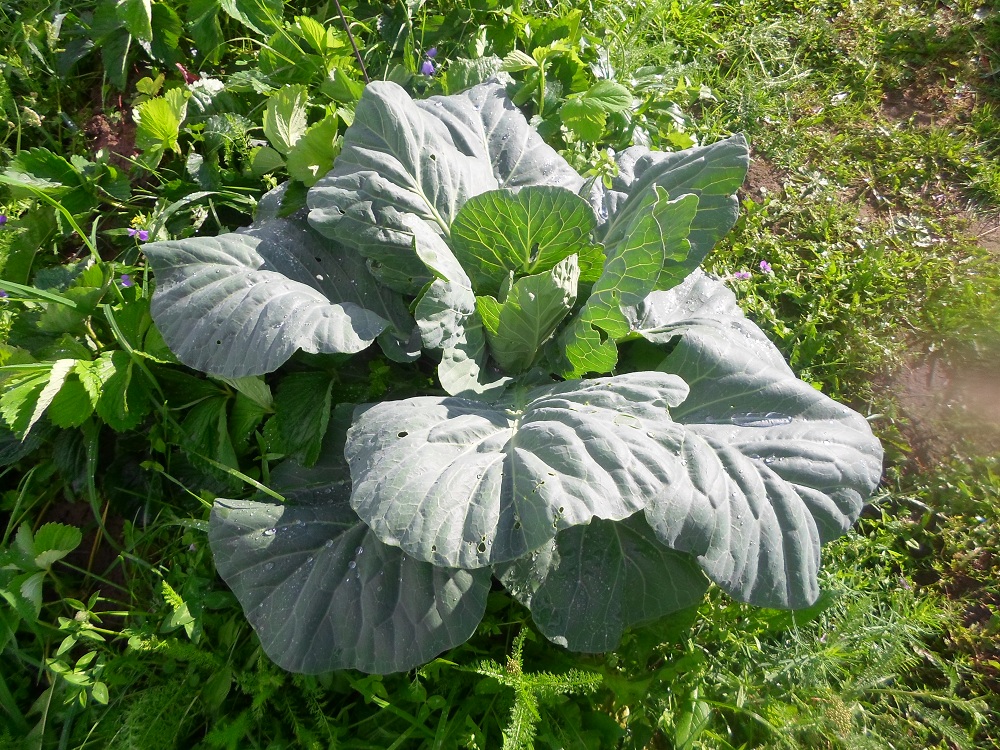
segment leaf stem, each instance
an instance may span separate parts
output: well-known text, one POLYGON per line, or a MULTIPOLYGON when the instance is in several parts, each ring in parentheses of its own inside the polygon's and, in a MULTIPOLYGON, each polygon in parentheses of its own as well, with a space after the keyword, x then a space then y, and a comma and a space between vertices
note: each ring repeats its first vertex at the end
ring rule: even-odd
POLYGON ((370 78, 360 52, 339 0, 333 0, 335 4, 353 50, 366 83, 372 82, 370 78))

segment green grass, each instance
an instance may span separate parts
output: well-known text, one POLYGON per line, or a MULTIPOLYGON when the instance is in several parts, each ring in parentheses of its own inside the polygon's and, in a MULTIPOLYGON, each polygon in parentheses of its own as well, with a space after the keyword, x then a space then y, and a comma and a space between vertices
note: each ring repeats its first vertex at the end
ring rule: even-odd
MULTIPOLYGON (((11 637, 12 608, 0 609, 0 746, 89 748, 500 747, 512 716, 531 717, 531 703, 490 675, 494 662, 509 674, 552 675, 555 688, 538 701, 535 747, 710 748, 1000 748, 1000 556, 1000 466, 979 433, 954 428, 927 456, 914 449, 921 421, 899 404, 893 372, 932 352, 951 368, 994 367, 1000 356, 1000 255, 976 246, 975 219, 997 215, 1000 197, 1000 10, 976 17, 976 3, 654 0, 630 5, 593 2, 584 7, 584 22, 607 42, 611 63, 623 81, 644 65, 657 65, 687 93, 705 85, 715 98, 680 95, 687 130, 704 143, 738 130, 749 135, 756 163, 744 192, 740 224, 708 262, 720 276, 750 270, 751 280, 731 282, 746 311, 769 333, 805 380, 870 414, 889 456, 884 490, 851 535, 825 548, 822 604, 799 615, 748 608, 713 592, 697 611, 635 629, 613 655, 572 656, 533 632, 527 613, 499 592, 492 593, 487 617, 472 641, 418 671, 381 678, 347 672, 313 677, 285 674, 264 657, 235 599, 215 574, 204 531, 211 493, 242 489, 182 451, 184 409, 151 419, 151 431, 98 441, 102 464, 128 480, 128 492, 112 496, 86 490, 86 443, 63 437, 35 464, 5 469, 0 509, 34 526, 58 507, 66 522, 94 531, 108 513, 116 546, 87 541, 45 578, 40 618, 11 637), (575 669, 602 675, 602 688, 588 693, 575 669), (42 744, 30 741, 30 730, 42 720, 42 744), (108 705, 102 706, 97 681, 108 687, 108 705), (77 646, 58 652, 69 635, 77 646)), ((110 113, 115 96, 87 75, 56 84, 43 68, 55 59, 41 32, 54 6, 36 2, 19 20, 1 6, 13 29, 0 60, 3 158, 33 145, 85 154, 84 136, 68 128, 57 113, 94 104, 83 90, 94 85, 110 113), (33 125, 24 105, 46 118, 33 125)), ((166 169, 136 179, 136 196, 114 205, 112 228, 123 231, 133 216, 161 211, 184 190, 185 168, 168 161, 166 169)), ((230 153, 221 147, 220 172, 232 190, 256 190, 246 148, 230 153)), ((35 223, 45 238, 44 264, 53 265, 79 248, 68 229, 35 223)), ((357 6, 358 33, 371 40, 373 66, 394 42, 357 6)), ((241 223, 241 204, 206 204, 194 217, 228 227, 241 223)), ((252 44, 229 47, 229 64, 252 65, 252 44)), ((38 212, 32 201, 2 197, 9 215, 38 212)), ((502 24, 500 8, 465 14, 474 23, 502 24)), ((426 5, 413 21, 433 33, 437 8, 426 5)), ((524 14, 556 15, 570 8, 538 2, 524 14)), ((120 233, 100 239, 107 256, 125 249, 120 233)), ((267 447, 247 446, 242 456, 259 462, 267 447)), ((204 151, 210 138, 198 132, 190 143, 204 151)), ((0 252, 14 241, 9 233, 0 235, 0 252)))

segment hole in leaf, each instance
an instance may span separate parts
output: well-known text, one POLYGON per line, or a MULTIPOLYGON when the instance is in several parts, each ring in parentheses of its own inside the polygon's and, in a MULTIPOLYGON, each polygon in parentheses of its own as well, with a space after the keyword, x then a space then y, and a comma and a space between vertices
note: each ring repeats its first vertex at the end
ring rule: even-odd
POLYGON ((529 260, 529 264, 534 264, 537 260, 540 253, 540 247, 539 243, 534 243, 530 249, 529 260))
POLYGON ((399 438, 404 438, 408 435, 408 431, 402 431, 397 434, 398 439, 399 438))
POLYGON ((486 550, 486 546, 485 542, 481 542, 477 547, 478 552, 483 554, 486 550))

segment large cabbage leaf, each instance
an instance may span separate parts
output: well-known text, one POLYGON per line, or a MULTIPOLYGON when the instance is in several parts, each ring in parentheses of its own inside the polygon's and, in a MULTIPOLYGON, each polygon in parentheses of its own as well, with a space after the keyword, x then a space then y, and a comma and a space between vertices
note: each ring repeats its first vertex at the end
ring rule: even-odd
POLYGON ((347 667, 377 674, 409 670, 468 639, 482 618, 491 579, 487 570, 466 571, 439 567, 413 559, 398 548, 381 543, 350 509, 348 471, 343 456, 342 426, 332 428, 317 465, 307 469, 288 461, 276 469, 272 483, 286 495, 287 505, 249 500, 218 500, 213 508, 209 536, 218 571, 236 594, 267 655, 282 667, 296 672, 319 673, 347 667))
POLYGON ((558 530, 600 518, 618 520, 633 514, 668 484, 681 433, 669 419, 667 409, 682 402, 688 389, 680 379, 657 371, 544 386, 508 396, 494 404, 462 398, 420 397, 358 408, 344 450, 350 465, 353 484, 352 505, 380 539, 434 565, 476 568, 520 557, 550 540, 558 530))
POLYGON ((156 275, 157 285, 150 310, 167 344, 183 363, 211 374, 234 377, 263 374, 277 369, 298 349, 314 353, 357 353, 385 331, 383 338, 406 342, 414 326, 404 299, 376 282, 359 255, 314 233, 302 219, 271 219, 241 232, 152 243, 143 248, 156 275))
POLYGON ((219 500, 212 511, 210 539, 218 571, 237 596, 269 657, 282 667, 295 672, 318 673, 347 668, 381 674, 412 669, 470 638, 483 615, 490 581, 489 571, 445 569, 409 558, 399 548, 381 544, 345 502, 292 506, 243 500, 219 500))
POLYGON ((626 627, 652 620, 699 603, 709 583, 692 556, 669 549, 658 540, 640 512, 620 522, 596 520, 589 524, 566 529, 538 550, 511 563, 498 566, 495 572, 512 595, 531 610, 533 621, 547 638, 574 651, 601 652, 616 648, 626 627))
MULTIPOLYGON (((597 238, 611 246, 625 237, 636 214, 643 211, 643 202, 650 191, 657 187, 663 189, 672 199, 689 193, 699 197, 699 210, 692 224, 689 239, 692 255, 699 263, 714 246, 734 226, 738 213, 739 203, 735 194, 744 181, 749 164, 748 147, 743 136, 739 134, 706 146, 675 152, 654 152, 642 146, 631 146, 615 158, 618 170, 608 190, 599 181, 594 187, 591 202, 602 225, 597 238)), ((659 289, 670 288, 658 285, 659 289)))
POLYGON ((673 345, 659 369, 681 377, 691 388, 686 400, 670 411, 673 419, 684 425, 686 436, 678 456, 682 469, 668 490, 646 506, 646 517, 664 544, 696 555, 705 572, 735 598, 761 606, 796 608, 810 605, 817 598, 820 544, 842 535, 858 517, 864 501, 879 484, 883 450, 863 417, 795 377, 776 348, 737 306, 735 296, 720 283, 698 272, 671 292, 652 294, 638 311, 637 329, 646 340, 673 345))
POLYGON ((454 96, 436 96, 415 105, 436 117, 448 128, 455 146, 460 152, 490 165, 498 187, 511 189, 539 185, 557 186, 578 194, 586 184, 583 179, 554 149, 544 142, 506 95, 505 87, 498 82, 486 82, 454 96))

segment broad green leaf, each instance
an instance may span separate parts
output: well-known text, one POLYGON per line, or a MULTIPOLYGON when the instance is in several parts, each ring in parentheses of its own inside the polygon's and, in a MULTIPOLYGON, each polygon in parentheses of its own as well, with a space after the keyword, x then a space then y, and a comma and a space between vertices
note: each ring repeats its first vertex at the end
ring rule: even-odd
POLYGON ((472 87, 460 95, 431 98, 416 102, 416 106, 438 118, 447 128, 458 151, 490 165, 498 187, 510 189, 536 185, 563 187, 577 194, 584 188, 584 180, 554 149, 545 143, 507 96, 505 86, 495 81, 472 87))
POLYGON ((321 446, 329 424, 332 403, 333 377, 326 372, 301 372, 287 374, 280 382, 275 397, 275 419, 282 444, 279 448, 280 452, 293 456, 305 466, 314 465, 319 456, 321 446))
POLYGON ((438 367, 438 377, 442 387, 451 395, 480 396, 497 393, 506 385, 507 379, 494 376, 486 370, 486 338, 477 310, 476 299, 472 291, 459 283, 436 278, 421 297, 415 309, 415 313, 423 344, 428 349, 441 351, 441 361, 438 367))
POLYGON ((219 500, 212 511, 210 537, 218 571, 237 596, 269 657, 286 670, 313 674, 345 669, 384 673, 410 670, 470 637, 484 614, 490 579, 488 571, 468 571, 442 568, 412 559, 397 547, 384 546, 344 503, 330 502, 313 506, 285 506, 247 501, 219 500))
POLYGON ((670 153, 652 152, 643 147, 631 147, 616 157, 619 170, 610 190, 605 190, 599 180, 591 202, 603 225, 597 235, 607 245, 613 245, 621 240, 634 220, 635 214, 641 212, 654 186, 662 187, 672 199, 692 192, 699 197, 698 211, 692 222, 689 237, 692 257, 703 258, 732 227, 737 217, 739 204, 735 194, 743 182, 749 165, 748 146, 742 135, 736 135, 708 146, 670 153))
POLYGON ((518 373, 530 367, 541 348, 572 308, 576 298, 579 270, 574 254, 554 265, 550 271, 520 278, 516 281, 500 306, 495 334, 491 334, 487 327, 487 339, 491 353, 501 367, 508 373, 518 373))
POLYGON ((461 208, 451 227, 451 241, 457 258, 469 275, 476 293, 495 296, 512 270, 516 275, 533 274, 551 270, 557 263, 586 247, 596 222, 591 209, 582 198, 563 188, 544 186, 527 186, 515 193, 508 190, 491 191, 472 198, 461 208))
POLYGON ((673 348, 659 368, 683 378, 691 392, 670 414, 686 431, 680 454, 683 471, 672 478, 671 489, 646 507, 646 518, 664 544, 695 555, 706 574, 736 598, 760 606, 794 609, 809 605, 817 599, 820 544, 843 534, 856 521, 864 502, 880 481, 883 451, 865 419, 794 376, 767 337, 739 311, 734 295, 721 284, 698 273, 671 291, 653 294, 640 309, 637 331, 651 342, 671 343, 673 348))
POLYGON ((49 419, 55 426, 63 428, 80 427, 94 411, 97 399, 93 399, 84 384, 78 378, 67 378, 49 406, 47 412, 49 419))
POLYGON ((235 378, 228 378, 220 376, 216 378, 225 383, 250 400, 265 411, 274 409, 274 398, 270 388, 262 377, 250 376, 235 378))
MULTIPOLYGON (((48 433, 53 429, 47 425, 40 424, 22 437, 18 435, 6 424, 0 423, 0 467, 8 466, 15 463, 28 456, 36 450, 44 443, 48 433)), ((0 406, 4 405, 0 399, 0 406)))
POLYGON ((403 341, 409 338, 413 324, 403 300, 378 284, 365 267, 364 259, 330 241, 318 237, 302 220, 274 219, 245 231, 214 237, 152 243, 143 247, 157 276, 157 288, 150 310, 167 343, 183 363, 207 372, 232 377, 261 374, 278 369, 298 348, 308 352, 357 352, 369 346, 380 333, 390 327, 394 336, 403 341))
POLYGON ((45 148, 30 148, 20 152, 10 161, 6 171, 18 173, 40 180, 41 184, 50 183, 57 186, 68 187, 74 187, 81 183, 79 174, 69 161, 45 148))
POLYGON ((374 82, 366 88, 357 106, 354 123, 348 130, 333 170, 309 191, 310 221, 321 233, 355 248, 374 263, 372 270, 381 281, 396 290, 415 295, 429 280, 424 266, 413 252, 411 231, 406 222, 408 214, 426 222, 438 232, 446 235, 461 205, 472 196, 498 187, 489 164, 457 150, 448 130, 438 118, 415 104, 400 86, 390 82, 374 82))
POLYGON ((300 180, 308 186, 312 186, 331 169, 339 147, 337 116, 330 115, 308 129, 297 141, 288 154, 287 165, 289 175, 294 179, 300 180))
POLYGON ((256 148, 253 152, 251 168, 255 176, 261 176, 276 171, 285 167, 285 160, 278 152, 271 148, 266 146, 256 148))
POLYGON ((179 151, 178 143, 179 129, 186 115, 186 100, 181 90, 175 89, 177 94, 149 99, 138 105, 133 112, 133 118, 136 123, 136 145, 145 151, 159 153, 169 150, 179 151))
POLYGON ((269 97, 263 119, 263 127, 265 135, 275 149, 281 153, 287 155, 307 130, 307 113, 308 91, 306 86, 298 84, 286 86, 274 93, 269 97))
POLYGON ((120 0, 117 6, 117 14, 131 35, 145 42, 150 42, 153 38, 152 15, 152 6, 150 0, 120 0))
MULTIPOLYGON (((239 464, 230 432, 228 415, 231 399, 221 393, 196 403, 187 413, 181 424, 186 436, 180 447, 191 455, 198 454, 231 469, 239 469, 239 464)), ((196 455, 195 460, 201 460, 196 455)))
POLYGON ((96 681, 91 688, 91 693, 94 700, 103 705, 107 705, 109 701, 109 692, 106 683, 100 681, 96 681))
POLYGON ((142 372, 137 368, 129 355, 125 351, 117 350, 102 354, 100 358, 93 363, 95 375, 101 381, 101 392, 96 407, 97 415, 116 432, 122 432, 136 427, 151 410, 149 387, 142 372))
POLYGON ((584 141, 593 142, 600 140, 604 133, 607 120, 607 113, 598 103, 582 98, 566 100, 560 108, 559 114, 563 124, 584 141))
POLYGON ((430 226, 413 215, 402 217, 402 223, 412 234, 412 249, 417 257, 436 278, 455 283, 466 289, 471 289, 471 282, 466 272, 452 250, 442 237, 430 226))
POLYGON ((676 285, 698 265, 689 259, 690 245, 686 238, 699 204, 697 196, 689 194, 671 201, 663 189, 656 187, 647 193, 640 210, 632 214, 632 220, 627 230, 618 241, 608 246, 604 270, 583 307, 561 336, 562 350, 569 365, 564 374, 568 376, 582 376, 594 363, 607 368, 596 372, 607 372, 616 360, 613 341, 629 334, 632 328, 625 309, 639 304, 654 290, 660 278, 670 278, 676 285), (596 329, 604 332, 608 338, 599 335, 596 329))
POLYGON ((487 56, 474 59, 459 58, 450 61, 445 75, 445 80, 447 92, 452 95, 483 83, 493 77, 499 72, 502 62, 497 56, 487 56))
POLYGON ((503 58, 500 70, 504 72, 517 72, 537 67, 537 63, 535 59, 529 55, 519 50, 514 50, 503 58))
POLYGON ((698 738, 709 725, 711 720, 711 708, 708 703, 698 698, 698 691, 696 687, 689 696, 681 703, 679 715, 676 719, 674 729, 674 742, 677 750, 694 750, 698 738))
POLYGON ((565 359, 563 374, 569 376, 573 373, 610 373, 615 367, 618 361, 618 350, 614 339, 592 321, 578 315, 570 321, 559 336, 556 343, 557 355, 565 359))
POLYGON ((251 439, 268 414, 268 410, 252 399, 242 393, 238 393, 231 407, 228 422, 230 440, 237 454, 241 454, 250 449, 251 439))
MULTIPOLYGON (((335 68, 329 72, 328 78, 321 86, 321 91, 337 103, 352 104, 359 100, 364 90, 365 86, 349 76, 343 68, 335 68)), ((348 111, 338 108, 338 113, 348 111)), ((350 120, 344 120, 350 124, 350 120)))
POLYGON ((620 308, 639 304, 654 290, 656 281, 665 274, 679 275, 681 280, 695 269, 687 263, 690 245, 686 238, 698 205, 698 198, 691 193, 671 201, 664 190, 656 188, 639 213, 635 214, 626 234, 619 242, 607 245, 607 257, 602 274, 594 286, 585 306, 582 316, 597 323, 604 330, 616 338, 629 333, 629 325, 620 308), (675 274, 673 269, 680 264, 683 269, 675 274))
POLYGON ((77 548, 82 540, 82 533, 78 528, 60 523, 48 523, 41 526, 34 534, 32 547, 33 563, 38 568, 45 570, 49 569, 53 563, 63 558, 77 548))
POLYGON ((37 403, 42 390, 49 381, 49 371, 33 372, 6 383, 3 391, 0 395, 0 413, 7 424, 15 434, 22 438, 28 434, 37 403))
POLYGON ((100 49, 103 66, 109 80, 119 91, 123 91, 127 86, 129 53, 133 38, 117 15, 117 0, 104 0, 94 5, 93 20, 89 35, 95 47, 100 49))
POLYGON ((165 75, 161 73, 154 79, 145 77, 136 82, 135 87, 138 92, 147 96, 152 97, 159 95, 165 79, 165 75))
POLYGON ((475 568, 518 558, 552 539, 558 530, 590 522, 593 518, 622 519, 641 509, 665 488, 676 452, 678 431, 666 409, 683 401, 687 387, 677 378, 653 372, 545 386, 509 396, 493 404, 459 398, 420 397, 358 408, 345 447, 354 486, 351 505, 384 543, 400 546, 406 553, 436 565, 475 568))
POLYGON ((201 55, 208 63, 217 63, 225 46, 220 23, 220 5, 218 0, 192 0, 187 4, 186 17, 186 26, 201 55))
POLYGON ((258 34, 266 37, 281 28, 283 15, 283 0, 219 0, 219 4, 225 13, 240 23, 249 27, 258 34))
POLYGON ((302 33, 303 37, 314 50, 321 55, 327 53, 327 29, 323 24, 308 16, 296 16, 295 21, 302 33))
POLYGON ((495 298, 487 296, 481 296, 476 298, 477 309, 488 337, 491 335, 495 336, 498 332, 499 326, 500 304, 495 298))
POLYGON ((669 549, 659 542, 640 512, 639 513, 619 522, 597 520, 561 531, 554 539, 529 555, 508 564, 498 566, 495 572, 512 595, 531 610, 533 621, 547 638, 574 651, 601 652, 616 649, 626 628, 698 604, 709 584, 692 556, 669 549))
POLYGON ((598 106, 604 111, 610 113, 628 111, 632 106, 633 98, 628 88, 620 84, 607 80, 602 80, 593 85, 582 97, 584 101, 598 106))
MULTIPOLYGON (((40 191, 53 198, 57 198, 70 213, 75 215, 93 210, 97 204, 93 191, 76 167, 64 158, 44 148, 33 148, 20 151, 10 162, 0 176, 0 182, 8 186, 13 197, 22 198, 34 198, 34 191, 40 191)), ((28 243, 35 237, 30 224, 24 238, 28 243)), ((20 221, 33 220, 29 214, 20 221)), ((16 278, 5 273, 6 278, 16 278)), ((4 269, 9 272, 9 266, 4 269)))
POLYGON ((39 393, 37 400, 24 432, 30 431, 32 427, 43 415, 61 389, 68 376, 73 370, 77 360, 71 359, 60 359, 52 363, 48 380, 39 393))
POLYGON ((21 618, 29 622, 37 621, 41 613, 43 584, 46 574, 43 570, 42 572, 26 573, 14 577, 7 586, 0 590, 0 594, 9 602, 21 618))

